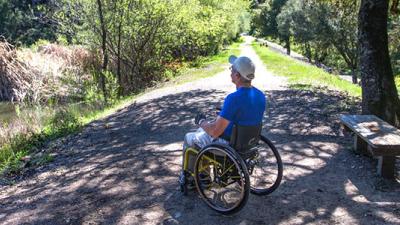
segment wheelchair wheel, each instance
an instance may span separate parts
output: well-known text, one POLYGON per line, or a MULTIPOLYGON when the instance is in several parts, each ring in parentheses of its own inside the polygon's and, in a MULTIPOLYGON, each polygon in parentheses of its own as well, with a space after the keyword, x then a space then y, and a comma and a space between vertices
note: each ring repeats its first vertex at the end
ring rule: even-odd
POLYGON ((271 193, 278 188, 282 179, 283 173, 283 166, 281 158, 277 150, 270 140, 265 137, 266 136, 261 135, 261 140, 253 156, 246 160, 246 164, 248 168, 250 177, 250 189, 251 193, 258 195, 266 195, 271 193))
POLYGON ((217 145, 213 145, 205 148, 198 154, 195 165, 195 183, 199 193, 208 206, 222 214, 231 214, 240 210, 246 203, 248 199, 250 186, 248 172, 242 159, 232 150, 227 147, 217 145))

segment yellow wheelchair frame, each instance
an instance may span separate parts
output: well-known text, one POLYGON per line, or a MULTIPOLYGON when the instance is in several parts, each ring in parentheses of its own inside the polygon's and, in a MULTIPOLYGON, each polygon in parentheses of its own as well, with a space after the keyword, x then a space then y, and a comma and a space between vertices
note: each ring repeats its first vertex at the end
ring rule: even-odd
POLYGON ((189 170, 188 166, 189 164, 189 154, 192 153, 194 158, 195 157, 196 157, 199 152, 199 151, 193 148, 190 147, 186 149, 184 159, 183 167, 184 171, 190 172, 188 173, 192 176, 194 176, 194 170, 193 172, 189 170))
POLYGON ((210 207, 219 212, 225 214, 231 214, 241 209, 247 201, 250 187, 249 177, 246 165, 242 159, 230 146, 219 144, 211 144, 200 150, 193 148, 187 148, 184 155, 183 172, 183 180, 180 176, 181 190, 187 196, 187 182, 189 181, 189 177, 195 181, 196 188, 202 198, 210 207), (219 197, 217 198, 226 198, 223 196, 229 196, 229 207, 220 206, 209 200, 211 199, 209 195, 214 195, 219 197), (196 157, 194 168, 188 168, 192 157, 196 157), (231 197, 233 195, 236 197, 231 197))
POLYGON ((183 170, 179 179, 181 190, 185 196, 188 192, 187 185, 190 178, 193 178, 194 184, 202 199, 213 209, 223 214, 231 214, 237 212, 246 204, 250 192, 256 195, 266 195, 271 193, 278 188, 282 178, 283 172, 283 166, 279 153, 273 144, 267 137, 260 135, 260 139, 259 144, 245 152, 242 151, 238 152, 230 145, 214 143, 207 146, 201 149, 190 147, 185 150, 184 157, 183 170), (220 201, 227 199, 228 205, 220 205, 220 201), (237 200, 234 204, 231 195, 237 195, 237 200), (195 165, 190 165, 193 156, 195 165), (269 171, 266 173, 258 174, 259 171, 269 171), (250 184, 250 177, 256 183, 250 184), (261 182, 257 182, 261 176, 261 182), (189 169, 189 165, 194 167, 189 169))
MULTIPOLYGON (((188 167, 189 163, 189 154, 192 154, 196 158, 199 152, 200 151, 190 147, 186 149, 185 154, 183 167, 184 171, 188 172, 190 176, 194 177, 195 175, 194 171, 190 171, 188 167)), ((205 160, 209 161, 209 163, 205 166, 199 169, 199 172, 207 171, 206 168, 210 165, 208 164, 213 164, 222 165, 225 169, 225 165, 223 165, 214 157, 214 159, 207 156, 205 156, 205 160)), ((230 165, 230 167, 226 169, 227 173, 228 171, 232 172, 232 169, 234 165, 230 165)), ((233 178, 239 178, 241 177, 235 176, 230 177, 233 178)), ((225 163, 225 160, 224 161, 225 163)))

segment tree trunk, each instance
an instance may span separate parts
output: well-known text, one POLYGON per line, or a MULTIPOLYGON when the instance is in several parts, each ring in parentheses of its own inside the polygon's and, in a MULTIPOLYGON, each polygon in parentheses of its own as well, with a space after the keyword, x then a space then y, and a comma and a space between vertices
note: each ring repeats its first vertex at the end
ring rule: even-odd
POLYGON ((399 4, 399 0, 393 0, 392 3, 391 12, 394 14, 398 14, 399 12, 398 6, 399 4))
POLYGON ((360 69, 362 81, 362 114, 373 114, 381 118, 391 124, 399 127, 400 107, 400 103, 395 84, 389 56, 388 45, 387 23, 388 17, 388 8, 389 0, 362 0, 359 15, 359 41, 360 69))
POLYGON ((306 43, 305 44, 305 48, 306 56, 309 62, 311 63, 312 61, 312 55, 311 48, 308 42, 306 43))
POLYGON ((100 81, 104 99, 107 104, 107 95, 105 77, 105 73, 107 69, 108 63, 108 58, 106 42, 107 35, 106 30, 105 24, 103 11, 102 4, 101 0, 97 0, 100 23, 102 34, 102 43, 103 59, 102 72, 101 70, 100 81))
POLYGON ((287 55, 289 55, 290 57, 291 52, 290 37, 286 37, 288 38, 285 38, 285 43, 286 47, 285 45, 287 51, 287 55))
POLYGON ((352 82, 353 84, 357 84, 358 82, 357 73, 356 72, 356 68, 352 67, 351 69, 352 73, 352 82))
POLYGON ((122 19, 124 18, 120 18, 120 20, 118 28, 118 36, 117 53, 117 72, 118 86, 119 84, 118 91, 118 97, 122 96, 122 92, 123 88, 122 85, 121 68, 121 48, 122 30, 121 28, 122 24, 122 19))

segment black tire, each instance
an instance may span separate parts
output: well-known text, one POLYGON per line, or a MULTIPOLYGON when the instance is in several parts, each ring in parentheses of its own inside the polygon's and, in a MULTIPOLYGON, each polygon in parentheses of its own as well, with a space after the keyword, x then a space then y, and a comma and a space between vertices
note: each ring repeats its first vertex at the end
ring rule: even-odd
POLYGON ((210 208, 222 214, 232 214, 237 212, 243 208, 248 199, 250 191, 250 182, 248 172, 244 162, 241 157, 236 154, 229 146, 219 145, 214 144, 206 147, 200 151, 197 157, 195 165, 195 181, 196 187, 201 197, 210 208), (211 157, 213 160, 209 160, 211 157))
POLYGON ((250 182, 250 193, 257 195, 266 195, 271 193, 276 190, 279 186, 281 182, 283 174, 283 166, 282 161, 280 155, 278 151, 273 144, 269 139, 262 135, 260 137, 261 140, 260 143, 257 147, 257 152, 256 156, 245 161, 249 170, 250 182))
POLYGON ((185 196, 189 195, 188 194, 187 179, 187 175, 185 171, 183 171, 179 178, 180 190, 183 194, 185 196))
POLYGON ((186 185, 180 184, 180 191, 184 194, 182 195, 187 196, 188 194, 188 189, 186 185))

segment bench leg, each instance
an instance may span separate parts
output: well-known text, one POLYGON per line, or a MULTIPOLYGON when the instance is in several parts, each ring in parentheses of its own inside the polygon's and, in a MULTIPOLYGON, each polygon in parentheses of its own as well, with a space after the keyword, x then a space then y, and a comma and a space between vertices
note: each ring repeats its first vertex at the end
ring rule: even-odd
POLYGON ((395 157, 393 156, 382 156, 378 157, 378 163, 377 168, 378 174, 384 178, 391 179, 395 178, 394 177, 395 167, 395 157))
POLYGON ((355 134, 354 135, 354 151, 357 153, 365 155, 371 156, 368 151, 367 148, 368 148, 368 144, 361 138, 355 134))

